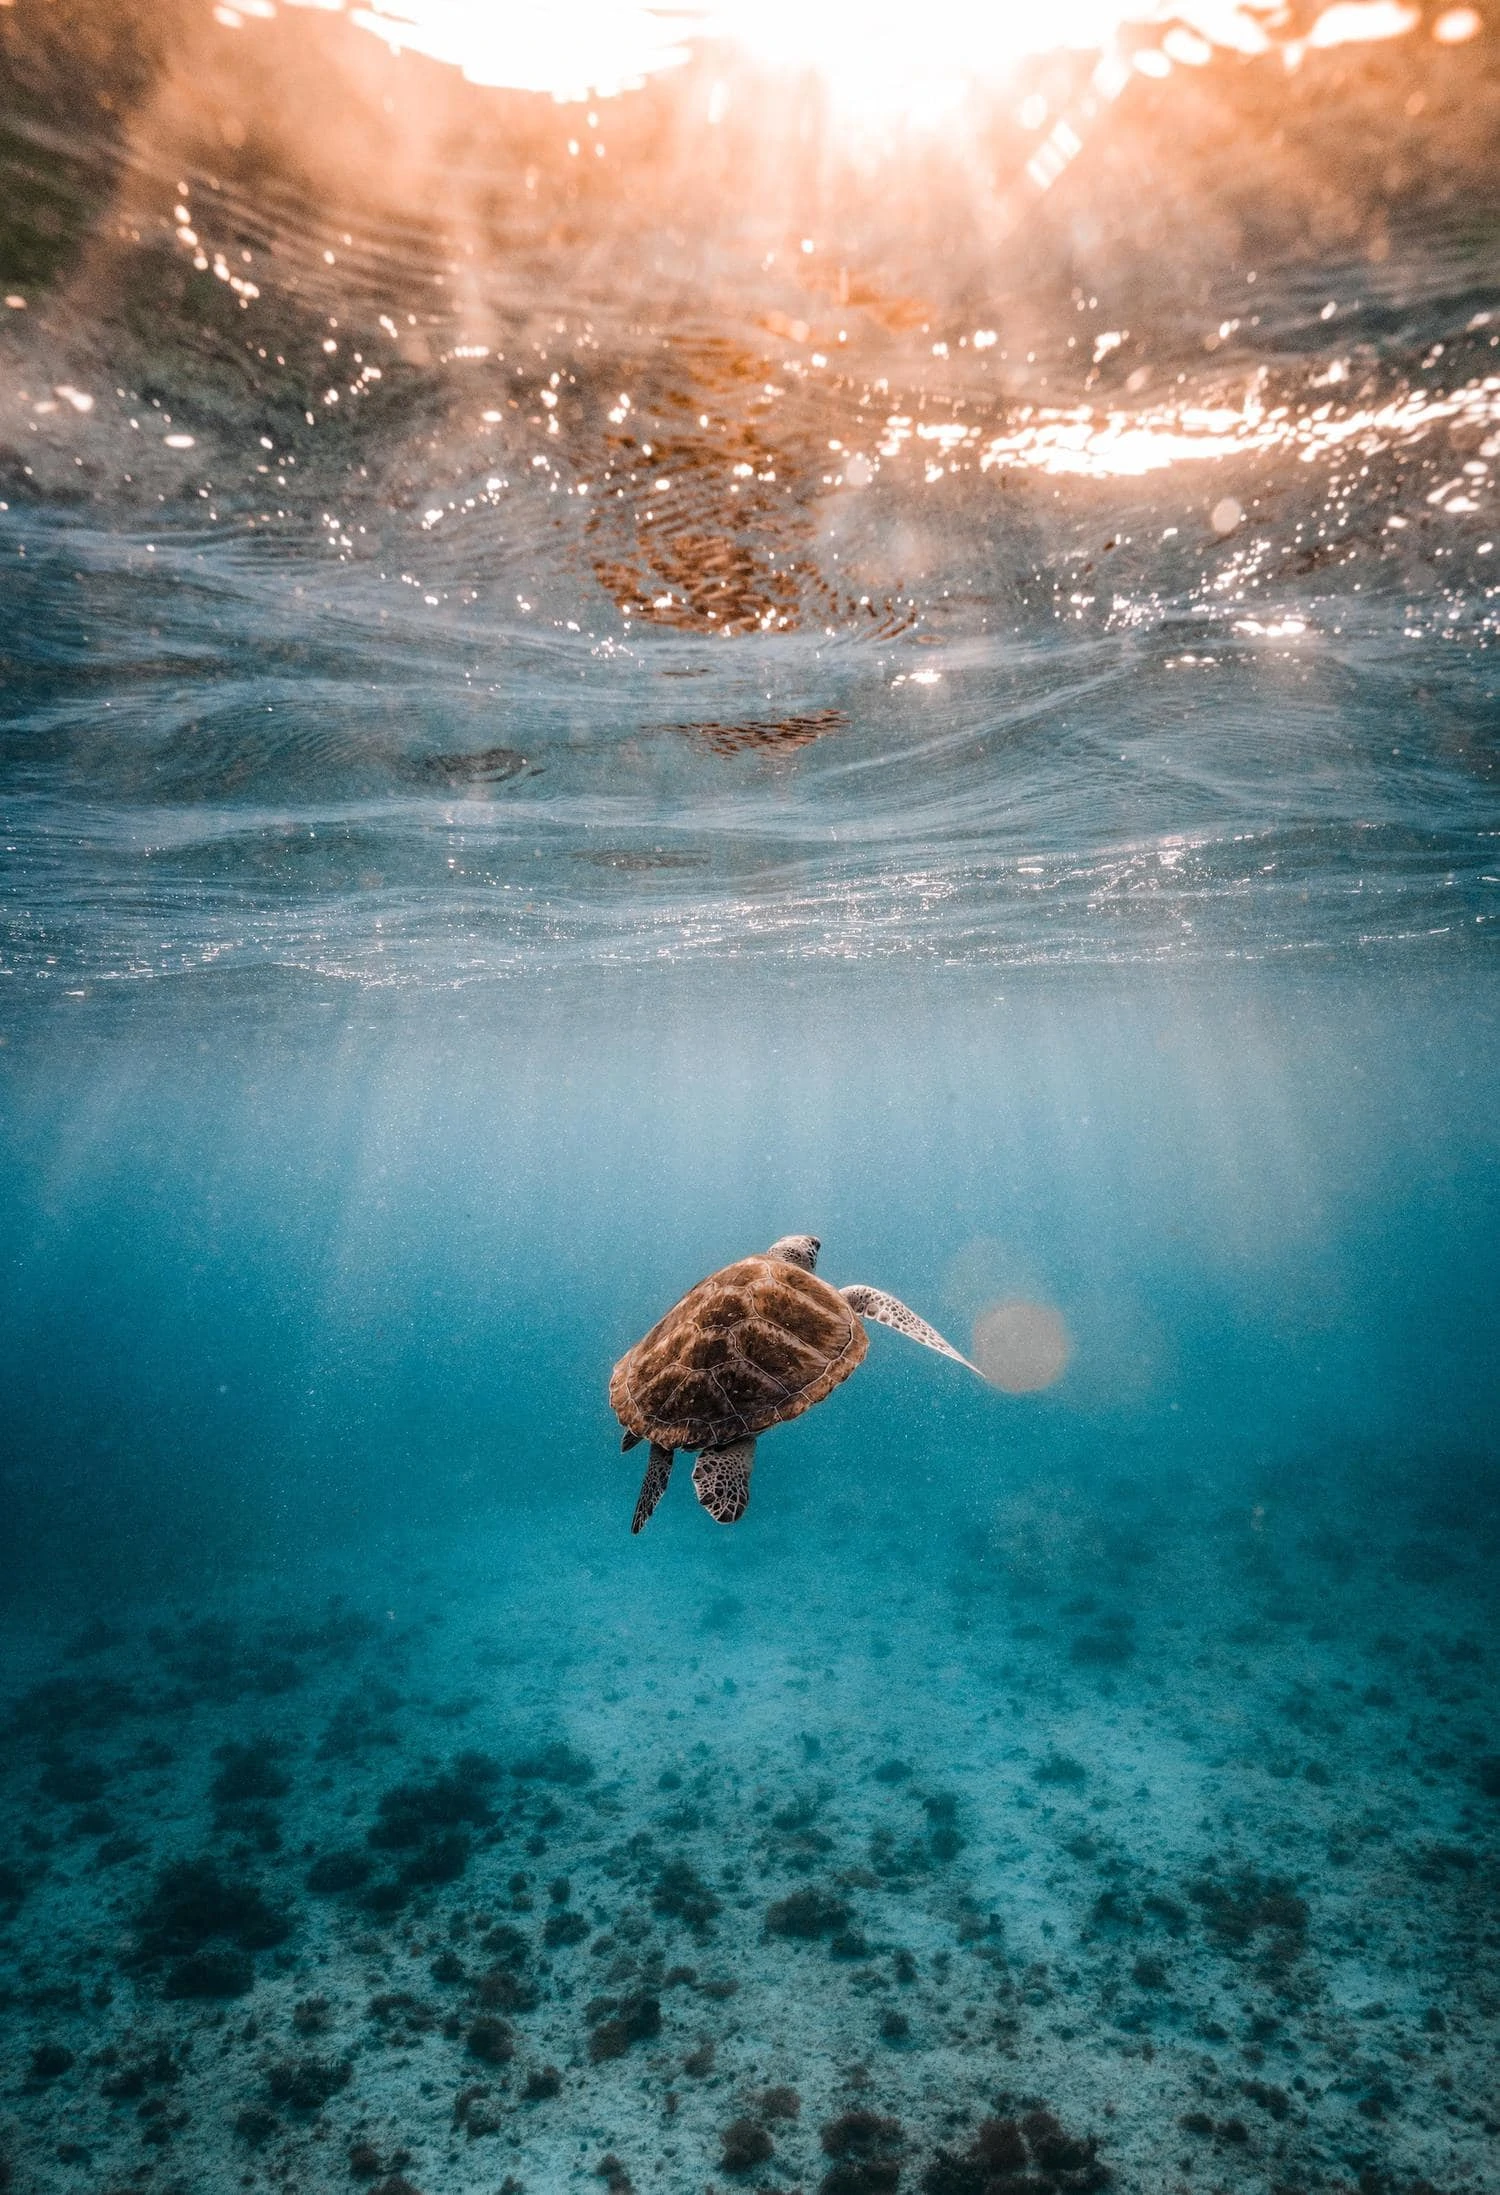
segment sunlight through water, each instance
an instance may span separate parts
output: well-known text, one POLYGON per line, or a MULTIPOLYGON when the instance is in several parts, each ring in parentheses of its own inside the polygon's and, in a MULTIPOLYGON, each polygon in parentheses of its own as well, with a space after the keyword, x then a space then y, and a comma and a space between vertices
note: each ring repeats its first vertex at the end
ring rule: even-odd
MULTIPOLYGON (((1116 93, 1132 63, 1150 77, 1202 66, 1216 49, 1254 57, 1277 45, 1294 68, 1305 49, 1388 40, 1417 30, 1422 13, 1398 0, 1336 0, 1308 20, 1272 0, 1063 0, 1041 13, 1014 0, 981 7, 972 0, 929 0, 918 28, 901 0, 712 0, 671 8, 637 4, 639 0, 583 0, 565 10, 531 0, 497 8, 487 0, 377 0, 348 8, 352 21, 390 45, 456 66, 476 84, 551 93, 558 101, 609 98, 689 59, 694 45, 707 45, 775 69, 814 73, 824 80, 839 111, 858 122, 934 123, 963 105, 981 85, 996 84, 1025 57, 1065 48, 1123 54, 1117 82, 1100 81, 1105 97, 1116 93)), ((1458 6, 1435 18, 1433 36, 1460 44, 1481 28, 1475 10, 1458 6)), ((227 26, 274 16, 277 0, 221 0, 214 13, 227 26)), ((343 0, 281 0, 281 6, 337 11, 343 0)))
POLYGON ((1500 1202, 1500 0, 0 0, 0 1782, 0 2189, 11 2195, 713 2195, 1478 2195, 1495 2184, 1500 1788, 1496 1286, 1500 1202), (747 1257, 815 1229, 818 1270, 747 1257))

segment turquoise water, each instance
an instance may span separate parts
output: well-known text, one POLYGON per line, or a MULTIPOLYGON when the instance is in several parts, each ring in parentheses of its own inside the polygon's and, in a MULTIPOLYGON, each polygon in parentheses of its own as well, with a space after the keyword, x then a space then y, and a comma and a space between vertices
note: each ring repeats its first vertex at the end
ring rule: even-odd
POLYGON ((146 16, 58 4, 0 14, 0 786, 0 1318, 5 1374, 0 1840, 0 2187, 40 2191, 794 2189, 839 2195, 1077 2195, 1092 2188, 1475 2195, 1496 2185, 1497 1636, 1495 463, 1500 444, 1494 38, 1431 35, 1141 68, 1104 100, 1093 54, 1038 56, 931 140, 876 145, 719 52, 592 108, 478 86, 327 14, 146 16), (891 1289, 989 1370, 988 1383, 876 1326, 855 1379, 760 1445, 745 1520, 716 1527, 680 1468, 646 1533, 606 1392, 614 1360, 703 1274, 804 1230, 830 1280, 891 1289), (1068 116, 1081 149, 1044 191, 1025 163, 1068 116), (1046 1365, 1005 1343, 1018 1316, 1061 1342, 1046 1365))

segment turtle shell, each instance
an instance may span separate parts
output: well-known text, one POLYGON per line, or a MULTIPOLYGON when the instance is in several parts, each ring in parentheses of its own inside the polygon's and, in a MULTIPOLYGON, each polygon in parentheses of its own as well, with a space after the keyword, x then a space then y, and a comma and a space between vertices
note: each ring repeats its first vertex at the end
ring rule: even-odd
POLYGON ((798 1416, 824 1398, 860 1364, 869 1345, 863 1325, 840 1294, 825 1281, 786 1260, 761 1255, 732 1263, 696 1285, 613 1367, 610 1404, 628 1431, 670 1449, 698 1450, 746 1437, 798 1416))

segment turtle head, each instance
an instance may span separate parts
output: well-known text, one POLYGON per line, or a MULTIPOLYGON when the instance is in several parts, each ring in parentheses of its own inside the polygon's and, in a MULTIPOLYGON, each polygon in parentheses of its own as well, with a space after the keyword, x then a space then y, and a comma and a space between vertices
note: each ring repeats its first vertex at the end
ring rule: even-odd
POLYGON ((816 1262, 821 1245, 819 1238, 809 1235, 791 1235, 779 1239, 771 1245, 765 1255, 791 1263, 811 1272, 815 1270, 816 1262))

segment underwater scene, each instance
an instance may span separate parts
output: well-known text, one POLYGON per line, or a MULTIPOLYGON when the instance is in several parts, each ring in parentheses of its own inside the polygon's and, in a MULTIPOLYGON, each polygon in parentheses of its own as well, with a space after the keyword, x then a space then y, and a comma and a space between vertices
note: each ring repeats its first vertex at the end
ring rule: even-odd
POLYGON ((1059 0, 1058 7, 402 0, 0 0, 0 2188, 8 2195, 1500 2195, 1500 1278, 1500 16, 1422 0, 1059 0))

